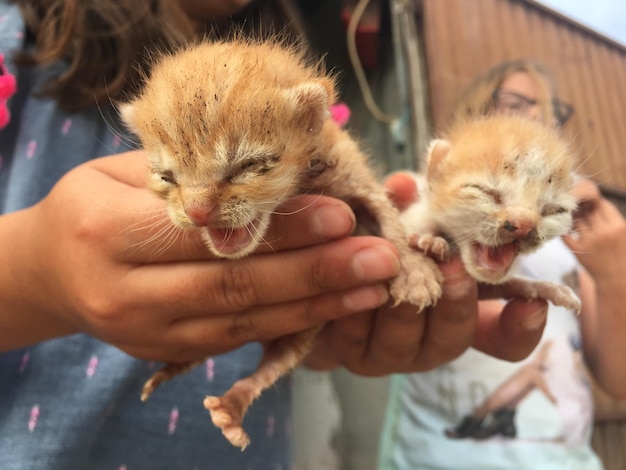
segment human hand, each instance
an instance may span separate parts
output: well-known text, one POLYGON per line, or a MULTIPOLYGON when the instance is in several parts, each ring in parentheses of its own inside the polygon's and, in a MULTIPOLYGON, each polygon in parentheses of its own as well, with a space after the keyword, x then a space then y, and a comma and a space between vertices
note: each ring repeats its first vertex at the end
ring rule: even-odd
MULTIPOLYGON (((348 316, 328 323, 319 337, 314 350, 306 362, 309 367, 323 369, 343 366, 356 373, 369 376, 430 370, 454 359, 471 346, 492 356, 508 360, 521 360, 533 351, 541 336, 547 315, 547 304, 545 300, 514 299, 504 304, 499 301, 479 301, 479 289, 475 281, 465 270, 459 257, 455 257, 439 265, 445 276, 442 297, 436 305, 417 314, 414 306, 406 304, 393 308, 387 305, 375 310, 348 316)), ((414 180, 401 172, 389 177, 386 182, 392 198, 402 210, 418 198, 414 180)), ((481 293, 480 297, 490 298, 490 292, 481 293)))
POLYGON ((602 283, 606 285, 622 281, 626 272, 626 221, 618 209, 609 201, 602 197, 597 186, 592 181, 584 179, 577 183, 572 192, 578 200, 579 208, 575 213, 572 234, 562 237, 564 241, 585 268, 598 284, 602 283))
POLYGON ((251 341, 264 341, 305 329, 354 312, 375 308, 387 300, 387 281, 398 273, 399 265, 395 252, 388 242, 376 237, 348 237, 354 226, 353 214, 347 205, 335 199, 313 195, 294 198, 278 211, 265 238, 272 245, 263 247, 258 254, 238 260, 213 259, 196 232, 176 231, 165 214, 164 203, 145 189, 148 174, 146 162, 139 151, 91 161, 68 173, 42 202, 21 214, 23 233, 16 248, 20 253, 21 268, 14 277, 27 295, 13 321, 28 323, 0 330, 0 347, 8 349, 62 334, 85 332, 114 345, 138 358, 171 362, 181 362, 224 352, 251 341))

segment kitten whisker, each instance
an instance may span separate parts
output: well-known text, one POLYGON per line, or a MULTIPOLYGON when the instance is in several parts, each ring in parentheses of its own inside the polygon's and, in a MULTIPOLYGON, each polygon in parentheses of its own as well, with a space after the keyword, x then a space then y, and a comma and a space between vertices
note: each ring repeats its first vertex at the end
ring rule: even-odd
POLYGON ((573 171, 574 173, 582 176, 587 179, 591 179, 595 180, 597 176, 602 175, 605 177, 611 176, 607 172, 611 169, 607 167, 598 169, 593 173, 586 173, 581 171, 586 163, 590 160, 597 149, 597 145, 588 154, 585 158, 577 161, 577 164, 573 171))
POLYGON ((305 210, 311 207, 321 198, 321 194, 319 194, 317 198, 309 204, 299 209, 291 211, 279 211, 275 210, 271 211, 264 211, 262 212, 269 213, 275 215, 288 216, 296 214, 305 210))
POLYGON ((161 213, 158 213, 138 221, 126 227, 120 231, 120 235, 127 235, 136 232, 140 231, 149 230, 159 226, 159 224, 170 225, 172 221, 163 218, 161 213))
POLYGON ((285 187, 282 194, 278 196, 271 199, 265 200, 261 200, 255 201, 256 206, 261 206, 268 205, 275 209, 269 210, 266 210, 261 207, 258 208, 258 212, 265 213, 283 215, 291 215, 290 213, 280 214, 275 208, 278 206, 278 201, 284 201, 288 198, 289 188, 285 187))
POLYGON ((610 174, 609 172, 610 170, 609 166, 604 168, 598 169, 596 172, 592 173, 585 174, 584 177, 591 180, 596 181, 600 184, 604 184, 609 178, 610 174), (602 178, 599 182, 599 176, 602 176, 602 178))
POLYGON ((162 243, 165 238, 172 230, 172 226, 162 226, 158 231, 148 238, 131 246, 127 247, 127 250, 134 249, 134 253, 135 253, 151 245, 156 243, 158 247, 158 245, 162 243))
POLYGON ((586 157, 582 159, 578 159, 575 163, 577 164, 573 170, 574 173, 579 174, 579 172, 588 161, 590 161, 593 155, 596 151, 598 147, 597 143, 596 146, 589 152, 588 153, 586 157))
MULTIPOLYGON (((130 148, 140 148, 141 143, 138 138, 133 138, 131 133, 126 132, 119 126, 114 126, 114 121, 107 116, 101 106, 99 100, 95 99, 97 109, 106 126, 113 135, 119 138, 120 142, 125 143, 130 148)), ((115 102, 110 95, 107 88, 107 98, 112 110, 114 110, 119 116, 119 112, 115 102)), ((113 154, 116 150, 114 149, 109 149, 113 154)))
POLYGON ((130 251, 130 253, 136 253, 157 242, 154 248, 157 250, 156 255, 154 251, 149 258, 153 260, 174 244, 176 240, 171 241, 172 237, 185 230, 170 223, 169 224, 165 224, 159 228, 157 232, 144 240, 135 244, 127 246, 123 251, 130 251))
MULTIPOLYGON (((263 234, 258 228, 256 225, 252 224, 252 226, 257 235, 259 240, 259 244, 264 244, 268 246, 272 251, 272 252, 276 253, 276 252, 269 241, 265 238, 263 234)), ((254 238, 254 235, 248 225, 246 228, 251 237, 254 238)))
POLYGON ((230 239, 232 236, 234 232, 234 228, 232 226, 231 228, 227 228, 225 231, 224 243, 227 243, 230 239))
POLYGON ((154 247, 158 249, 151 254, 150 260, 157 259, 178 241, 178 239, 184 231, 172 225, 172 229, 166 235, 166 236, 162 238, 162 242, 160 247, 154 247))
MULTIPOLYGON (((166 207, 165 205, 158 207, 154 207, 148 208, 141 210, 134 208, 122 209, 126 204, 117 204, 113 205, 105 201, 98 201, 94 203, 98 208, 116 213, 117 214, 130 215, 128 214, 137 215, 143 215, 153 213, 157 213, 162 215, 164 219, 167 218, 166 207)), ((127 202, 126 198, 124 198, 124 202, 127 202)))

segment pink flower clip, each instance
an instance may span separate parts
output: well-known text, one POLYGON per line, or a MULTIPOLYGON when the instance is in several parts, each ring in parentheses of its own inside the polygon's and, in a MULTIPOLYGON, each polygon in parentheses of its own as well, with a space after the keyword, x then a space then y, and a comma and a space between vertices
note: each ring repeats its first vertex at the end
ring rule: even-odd
POLYGON ((17 85, 15 76, 9 72, 4 62, 4 55, 0 53, 0 129, 6 127, 10 120, 10 113, 7 104, 8 99, 17 91, 17 85))
POLYGON ((344 102, 340 102, 330 106, 331 118, 341 127, 345 126, 348 122, 350 118, 351 113, 349 108, 344 102))

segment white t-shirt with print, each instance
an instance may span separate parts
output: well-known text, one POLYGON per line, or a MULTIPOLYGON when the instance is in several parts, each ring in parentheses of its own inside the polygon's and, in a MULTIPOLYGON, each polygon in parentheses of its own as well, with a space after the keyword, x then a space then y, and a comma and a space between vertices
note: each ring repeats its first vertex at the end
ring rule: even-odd
MULTIPOLYGON (((582 362, 580 328, 576 313, 550 304, 547 324, 539 346, 525 361, 515 363, 499 360, 471 348, 456 360, 431 372, 398 376, 394 377, 381 448, 380 470, 416 470, 429 469, 462 470, 512 469, 519 470, 579 469, 590 470, 602 469, 602 465, 590 446, 593 418, 593 404, 590 386, 582 362), (546 388, 530 386, 531 391, 523 396, 515 408, 513 419, 515 436, 496 433, 490 436, 455 438, 446 436, 446 430, 454 429, 499 386, 517 386, 506 381, 523 367, 530 364, 541 364, 535 377, 546 388), (542 362, 538 360, 540 350, 546 347, 542 362)), ((576 279, 577 261, 560 239, 554 239, 536 252, 523 258, 518 267, 520 275, 571 285, 576 279)), ((488 427, 491 414, 485 422, 488 427)))

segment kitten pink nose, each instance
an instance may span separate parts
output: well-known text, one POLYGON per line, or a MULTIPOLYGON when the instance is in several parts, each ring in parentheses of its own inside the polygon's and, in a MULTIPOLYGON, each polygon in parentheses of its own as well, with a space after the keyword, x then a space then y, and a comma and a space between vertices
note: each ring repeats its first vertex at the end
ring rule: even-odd
POLYGON ((199 204, 190 204, 185 206, 185 212, 193 224, 199 227, 208 226, 215 219, 217 214, 217 210, 216 206, 210 206, 199 204))
POLYGON ((519 219, 515 220, 506 220, 503 224, 503 228, 517 238, 523 238, 527 237, 530 233, 536 229, 536 226, 534 222, 528 219, 519 219))

